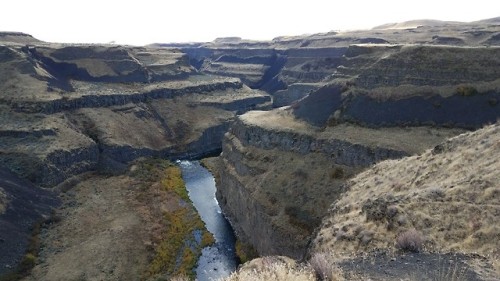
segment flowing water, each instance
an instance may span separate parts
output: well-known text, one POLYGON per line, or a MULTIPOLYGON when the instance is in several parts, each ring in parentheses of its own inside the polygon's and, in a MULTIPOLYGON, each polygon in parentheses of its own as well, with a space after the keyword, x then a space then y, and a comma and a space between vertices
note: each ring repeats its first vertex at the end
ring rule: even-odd
POLYGON ((201 281, 210 280, 216 280, 230 275, 237 268, 237 260, 234 247, 235 241, 234 233, 229 223, 222 213, 215 196, 216 187, 214 178, 208 170, 201 166, 198 161, 178 161, 190 198, 205 224, 207 228, 213 235, 216 241, 214 245, 204 248, 196 270, 197 280, 201 281))

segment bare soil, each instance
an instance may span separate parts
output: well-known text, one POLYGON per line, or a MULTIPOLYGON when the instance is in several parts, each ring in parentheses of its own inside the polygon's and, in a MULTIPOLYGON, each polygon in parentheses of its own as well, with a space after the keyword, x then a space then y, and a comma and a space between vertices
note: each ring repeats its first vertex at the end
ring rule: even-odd
POLYGON ((342 269, 344 277, 348 280, 398 281, 451 280, 465 280, 469 281, 484 280, 494 280, 494 271, 490 263, 483 257, 476 255, 424 253, 409 253, 397 255, 385 252, 374 252, 367 255, 357 258, 339 263, 338 266, 342 269))

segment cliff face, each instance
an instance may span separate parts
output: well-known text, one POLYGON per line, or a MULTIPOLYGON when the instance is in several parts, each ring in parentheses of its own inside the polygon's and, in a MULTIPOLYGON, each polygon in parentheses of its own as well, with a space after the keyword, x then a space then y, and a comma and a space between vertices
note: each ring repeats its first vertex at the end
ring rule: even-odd
POLYGON ((38 45, 24 46, 16 44, 0 45, 0 101, 0 119, 2 123, 0 131, 0 165, 7 168, 41 186, 51 187, 74 175, 97 169, 114 172, 124 169, 128 161, 145 156, 176 158, 189 158, 198 157, 220 150, 222 137, 236 113, 241 113, 251 109, 271 107, 271 98, 263 92, 251 90, 238 79, 202 75, 190 66, 186 55, 174 49, 128 48, 117 46, 94 46, 38 45))
POLYGON ((357 85, 365 87, 398 86, 406 84, 432 86, 447 84, 453 79, 460 81, 481 80, 484 76, 483 65, 490 69, 497 63, 495 59, 488 62, 488 58, 496 58, 494 51, 474 50, 446 47, 489 47, 498 46, 499 28, 498 18, 489 20, 468 23, 429 21, 414 21, 377 27, 371 30, 336 32, 299 36, 278 37, 270 41, 254 41, 237 38, 222 38, 208 43, 182 44, 156 44, 162 46, 171 46, 179 48, 188 55, 191 64, 203 72, 207 73, 239 78, 250 87, 263 90, 276 96, 275 107, 288 105, 308 94, 310 90, 317 89, 337 78, 357 78, 357 85), (373 56, 366 56, 367 46, 378 46, 378 52, 375 47, 368 51, 373 56), (471 51, 479 55, 477 60, 472 60, 471 51), (468 65, 468 72, 460 68, 461 65, 468 65), (450 55, 455 66, 450 67, 449 62, 450 55), (365 51, 365 56, 351 60, 365 51), (392 56, 390 49, 399 55, 392 56), (361 68, 368 70, 361 75, 361 68), (467 53, 462 61, 458 58, 467 53), (429 60, 429 56, 434 56, 435 60, 429 60), (357 44, 365 47, 355 48, 357 44), (427 49, 428 45, 436 48, 427 49), (406 66, 412 65, 411 70, 406 66))
MULTIPOLYGON (((466 47, 404 44, 387 44, 380 42, 376 44, 359 44, 342 47, 320 48, 315 58, 332 57, 322 70, 327 73, 317 80, 297 76, 285 68, 293 65, 303 67, 310 62, 315 53, 308 47, 280 51, 305 60, 287 58, 287 62, 280 72, 280 78, 293 84, 288 89, 276 92, 275 105, 285 105, 284 100, 297 89, 299 100, 288 107, 266 112, 250 112, 238 117, 224 138, 223 151, 218 164, 218 199, 241 239, 254 246, 260 255, 286 255, 296 258, 302 258, 314 230, 327 211, 329 205, 336 202, 347 190, 346 182, 354 175, 384 159, 395 159, 419 153, 467 129, 477 129, 500 118, 498 107, 500 74, 498 68, 500 55, 498 47, 470 46, 466 47), (327 66, 332 66, 328 73, 327 66)), ((316 72, 311 63, 310 68, 305 67, 303 71, 312 75, 316 72)))
POLYGON ((500 73, 497 66, 500 62, 496 59, 500 56, 500 48, 493 47, 481 48, 418 46, 351 46, 342 60, 342 65, 332 76, 330 84, 312 93, 301 102, 294 106, 295 115, 310 123, 319 126, 333 125, 340 122, 352 122, 371 127, 411 125, 412 126, 427 125, 450 126, 469 128, 479 128, 483 124, 495 122, 498 117, 499 84, 500 73))
MULTIPOLYGON (((109 202, 115 202, 115 213, 106 212, 101 229, 93 228, 97 237, 92 243, 104 238, 99 234, 106 233, 111 240, 134 241, 128 245, 141 244, 141 252, 137 259, 143 268, 154 248, 140 242, 165 235, 157 227, 157 222, 164 223, 164 207, 156 209, 158 205, 174 201, 181 205, 186 203, 164 195, 158 204, 136 202, 142 189, 137 189, 137 184, 145 184, 137 178, 134 184, 121 175, 109 180, 109 184, 95 179, 94 171, 109 174, 122 174, 127 171, 130 162, 140 157, 181 158, 185 159, 198 158, 221 150, 223 135, 236 115, 252 109, 264 109, 272 107, 271 97, 263 92, 251 89, 236 78, 209 76, 200 73, 190 65, 187 55, 175 49, 88 45, 60 45, 37 42, 19 34, 7 35, 0 33, 0 40, 5 40, 0 47, 0 230, 0 274, 15 270, 28 249, 38 250, 36 245, 28 245, 34 223, 47 219, 59 202, 56 195, 39 187, 62 189, 86 178, 80 174, 92 175, 87 183, 88 191, 97 197, 103 195, 95 188, 105 188, 110 198, 89 201, 87 195, 81 198, 96 204, 83 207, 83 220, 88 219, 85 211, 95 212, 96 207, 108 211, 109 202), (109 232, 109 226, 115 223, 129 229, 125 231, 118 227, 120 234, 109 232), (149 206, 150 211, 145 211, 141 204, 149 206), (158 213, 154 220, 148 215, 158 213), (148 220, 151 229, 145 230, 148 220)), ((105 240, 98 249, 109 256, 119 248, 126 253, 138 247, 120 248, 105 240)), ((72 247, 56 251, 62 253, 61 261, 53 262, 56 267, 68 261, 67 255, 80 259, 80 254, 72 254, 72 247)), ((73 238, 83 235, 70 224, 62 244, 70 245, 73 238)), ((131 276, 123 272, 137 273, 128 258, 118 262, 124 276, 131 276)), ((63 213, 65 220, 74 213, 74 205, 69 204, 63 213)), ((87 261, 95 270, 96 252, 91 250, 87 261)), ((56 241, 54 247, 62 246, 58 235, 41 238, 56 241)), ((68 276, 65 272, 55 268, 55 276, 68 276)), ((69 275, 82 271, 79 263, 72 263, 78 268, 69 275)), ((33 263, 31 253, 24 258, 33 263)), ((82 218, 75 220, 80 226, 82 218)), ((115 259, 111 267, 116 269, 115 259)))
POLYGON ((0 168, 0 253, 0 274, 3 274, 16 266, 28 247, 32 247, 35 245, 29 245, 34 223, 40 223, 50 218, 53 207, 57 207, 60 203, 55 193, 38 188, 28 181, 19 178, 6 169, 0 168))
POLYGON ((344 184, 351 176, 383 159, 398 158, 415 153, 440 142, 443 138, 457 134, 461 130, 421 128, 404 129, 400 128, 389 128, 379 130, 349 125, 340 125, 322 130, 307 123, 296 119, 291 110, 281 110, 266 112, 252 111, 239 117, 224 138, 223 151, 218 164, 218 185, 217 198, 240 238, 253 245, 260 255, 285 255, 300 259, 305 252, 309 239, 331 203, 336 201, 345 190, 344 184))

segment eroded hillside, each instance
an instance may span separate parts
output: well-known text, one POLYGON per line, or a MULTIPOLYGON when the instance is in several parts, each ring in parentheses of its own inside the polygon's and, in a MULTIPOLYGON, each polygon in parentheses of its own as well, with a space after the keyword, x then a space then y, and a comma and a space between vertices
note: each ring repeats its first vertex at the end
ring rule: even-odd
POLYGON ((398 158, 423 151, 428 147, 436 145, 448 137, 458 134, 462 130, 452 129, 419 127, 415 128, 398 128, 372 129, 347 124, 321 129, 296 119, 290 110, 281 109, 268 112, 253 111, 239 117, 225 137, 218 172, 218 198, 222 207, 232 222, 237 233, 247 242, 251 243, 261 255, 277 254, 300 258, 305 252, 309 239, 330 205, 345 191, 344 184, 346 179, 379 161, 390 158, 398 158))
POLYGON ((457 253, 478 254, 489 259, 495 268, 496 274, 500 275, 499 229, 498 222, 500 187, 499 163, 500 143, 500 127, 498 123, 475 132, 463 134, 440 144, 422 154, 401 159, 384 161, 351 179, 346 187, 346 191, 332 206, 312 244, 312 252, 331 252, 338 258, 355 257, 362 253, 372 252, 376 249, 387 251, 396 251, 398 236, 413 228, 421 235, 423 251, 437 253, 457 253))
MULTIPOLYGON (((237 38, 220 38, 212 42, 187 44, 158 44, 154 46, 176 46, 189 55, 191 64, 205 73, 241 78, 250 87, 264 90, 274 96, 273 104, 278 107, 288 105, 330 82, 335 78, 346 74, 343 68, 353 64, 349 61, 353 56, 353 45, 374 45, 379 46, 406 45, 453 47, 471 47, 498 46, 500 36, 499 18, 467 23, 422 20, 407 22, 376 27, 371 30, 351 31, 334 31, 319 34, 277 37, 271 41, 254 41, 237 38)), ((439 64, 457 63, 457 60, 448 60, 439 53, 435 53, 439 60, 437 69, 427 64, 415 69, 414 75, 405 77, 405 81, 420 80, 424 85, 440 84, 441 77, 449 73, 457 79, 465 74, 461 68, 456 72, 448 67, 443 67, 439 64), (435 74, 439 74, 431 84, 425 82, 435 74)), ((383 60, 384 66, 371 74, 366 83, 398 83, 405 82, 383 76, 398 76, 407 64, 419 63, 420 56, 413 57, 400 53, 410 60, 405 63, 389 64, 391 60, 383 60)), ((364 59, 361 63, 375 64, 379 58, 386 58, 387 54, 370 61, 364 59)), ((361 74, 362 69, 354 65, 354 73, 347 73, 348 76, 361 74)), ((494 62, 499 55, 489 57, 494 62)), ((450 52, 462 52, 456 48, 450 52)), ((447 77, 443 80, 448 81, 451 77, 447 77)))
POLYGON ((207 154, 220 149, 220 140, 235 113, 270 105, 270 97, 262 92, 251 90, 237 79, 200 75, 188 64, 186 56, 178 51, 169 49, 132 48, 115 46, 56 46, 46 44, 39 46, 0 45, 1 58, 0 69, 1 74, 0 93, 2 126, 0 130, 1 146, 0 163, 21 176, 43 186, 50 187, 80 173, 100 168, 115 171, 122 169, 127 162, 142 156, 175 157, 189 158, 207 154))
POLYGON ((220 165, 219 200, 238 233, 262 254, 285 254, 299 259, 303 254, 313 231, 331 203, 336 201, 345 190, 344 183, 352 176, 382 160, 417 154, 464 130, 477 129, 486 124, 496 122, 500 115, 498 103, 500 99, 498 61, 500 49, 495 47, 471 47, 358 45, 349 47, 343 59, 346 63, 333 74, 331 82, 290 106, 266 112, 253 111, 238 117, 225 137, 220 165))
MULTIPOLYGON (((5 248, 8 254, 2 255, 0 273, 24 274, 34 265, 45 261, 43 270, 36 270, 32 278, 36 280, 64 280, 65 276, 96 278, 136 279, 161 274, 171 275, 176 272, 164 266, 173 259, 159 252, 165 260, 155 260, 151 253, 166 247, 166 252, 177 253, 160 241, 169 230, 160 224, 165 224, 162 204, 159 210, 145 210, 157 214, 149 218, 139 209, 152 202, 136 201, 141 192, 133 188, 135 180, 125 176, 112 179, 99 178, 99 174, 114 175, 127 173, 131 162, 141 157, 180 158, 190 159, 220 151, 222 137, 236 114, 257 108, 265 109, 271 107, 271 97, 263 92, 251 89, 236 78, 209 76, 200 73, 189 64, 187 56, 178 50, 121 46, 53 44, 41 42, 26 34, 14 33, 0 33, 0 167, 13 173, 9 178, 20 187, 12 189, 7 181, 0 186, 0 221, 5 227, 0 235, 2 245, 16 248, 5 248), (75 186, 74 201, 64 200, 64 213, 54 213, 51 208, 56 206, 57 194, 48 193, 39 187, 59 190, 75 186), (63 271, 56 266, 72 263, 72 257, 86 256, 77 245, 84 245, 89 251, 100 252, 99 257, 89 254, 85 264, 74 263, 63 271), (111 254, 123 256, 129 251, 137 253, 137 259, 122 258, 116 268, 111 264, 111 254), (100 212, 107 212, 107 204, 116 204, 106 216, 92 221, 92 216, 100 212), (108 188, 99 198, 88 195, 98 190, 93 188, 108 188), (47 248, 40 260, 36 257, 40 243, 47 248), (153 229, 154 238, 144 231, 144 224, 153 229), (97 269, 97 264, 112 271, 103 273, 97 269), (44 226, 43 241, 39 240, 40 225, 44 226), (49 227, 54 215, 58 216, 56 226, 49 227), (117 231, 107 229, 110 222, 115 224, 117 231), (139 242, 130 248, 120 248, 122 244, 133 244, 139 242), (131 218, 123 219, 122 214, 129 214, 131 218), (101 242, 91 243, 88 237, 101 242), (147 262, 154 262, 148 270, 147 262), (93 231, 87 232, 89 225, 93 231), (137 267, 129 265, 137 262, 137 267)), ((185 218, 174 209, 166 211, 170 221, 183 219, 182 225, 189 225, 193 210, 185 211, 190 216, 185 218)), ((175 201, 175 195, 167 194, 162 199, 175 201)), ((199 253, 187 256, 193 263, 199 253)))
POLYGON ((498 123, 476 131, 463 134, 445 141, 420 154, 399 159, 382 161, 347 181, 338 200, 332 205, 309 247, 308 254, 301 264, 287 258, 266 256, 247 263, 231 276, 228 280, 374 280, 497 280, 500 275, 499 251, 498 202, 500 192, 498 171, 499 165, 500 126, 498 123))
MULTIPOLYGON (((468 23, 420 21, 380 26, 372 30, 329 33, 279 38, 264 43, 236 38, 221 38, 210 43, 166 44, 143 46, 47 44, 23 33, 0 33, 0 167, 14 173, 8 176, 32 191, 41 209, 31 213, 19 233, 24 242, 0 266, 0 274, 18 264, 36 267, 27 280, 103 279, 128 280, 163 278, 193 273, 182 265, 197 261, 184 237, 193 237, 191 226, 202 232, 202 226, 192 224, 196 216, 176 181, 170 178, 170 163, 136 161, 140 158, 198 158, 222 151, 221 156, 210 162, 218 184, 217 199, 237 233, 241 248, 256 250, 259 255, 284 255, 299 259, 345 251, 329 260, 344 270, 345 276, 385 280, 388 275, 402 277, 409 269, 404 265, 416 263, 429 272, 438 259, 465 261, 469 281, 498 276, 491 268, 498 267, 496 222, 497 176, 498 125, 442 143, 447 139, 496 122, 500 116, 500 74, 499 19, 468 23), (426 254, 403 256, 396 271, 373 271, 361 254, 367 254, 373 263, 390 263, 396 237, 412 227, 423 236, 426 254), (47 221, 55 224, 41 231, 41 256, 24 256, 32 222, 49 214, 56 215, 47 221), (62 191, 63 207, 56 212, 50 211, 58 200, 38 187, 62 191), (464 212, 460 220, 453 217, 459 210, 464 212)), ((288 258, 262 258, 243 268, 261 270, 266 277, 265 265, 272 265, 309 279, 315 277, 309 266, 305 270, 288 258)), ((22 189, 0 187, 0 222, 6 226, 16 222, 12 212, 22 189)))

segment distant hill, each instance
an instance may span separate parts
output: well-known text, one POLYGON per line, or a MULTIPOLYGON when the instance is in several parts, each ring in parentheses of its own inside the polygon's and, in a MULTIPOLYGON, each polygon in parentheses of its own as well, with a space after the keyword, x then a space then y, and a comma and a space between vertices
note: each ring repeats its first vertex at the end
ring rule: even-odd
POLYGON ((39 40, 28 34, 20 32, 1 32, 0 30, 0 42, 4 42, 19 43, 23 44, 32 43, 39 43, 44 41, 39 40))
POLYGON ((461 22, 442 21, 438 20, 426 19, 423 19, 419 20, 414 20, 396 23, 389 23, 377 26, 372 28, 374 30, 400 29, 405 29, 416 28, 420 26, 444 26, 454 24, 460 24, 461 22))

